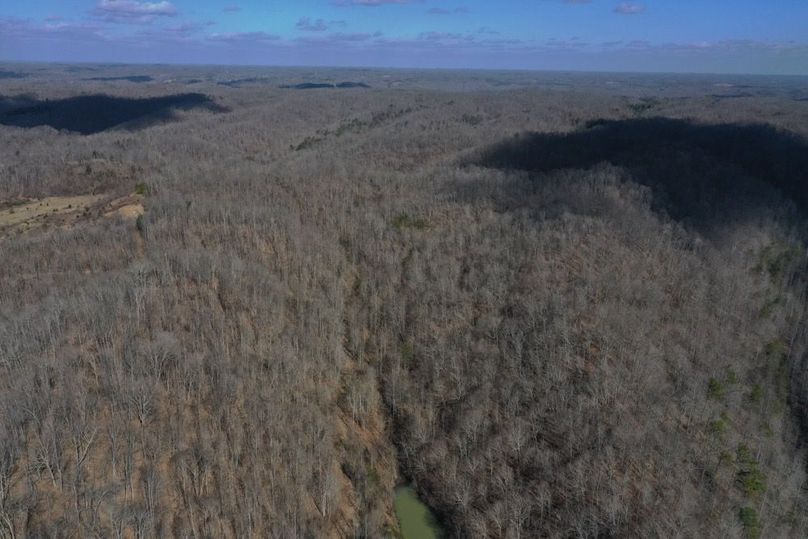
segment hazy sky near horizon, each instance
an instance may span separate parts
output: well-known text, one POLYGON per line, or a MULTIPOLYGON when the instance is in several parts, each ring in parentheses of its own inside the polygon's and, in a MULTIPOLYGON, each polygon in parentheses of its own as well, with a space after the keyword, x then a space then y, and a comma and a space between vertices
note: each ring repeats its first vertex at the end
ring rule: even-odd
POLYGON ((234 64, 537 69, 792 74, 808 74, 808 0, 456 0, 18 0, 4 0, 0 6, 0 61, 31 61, 234 64))

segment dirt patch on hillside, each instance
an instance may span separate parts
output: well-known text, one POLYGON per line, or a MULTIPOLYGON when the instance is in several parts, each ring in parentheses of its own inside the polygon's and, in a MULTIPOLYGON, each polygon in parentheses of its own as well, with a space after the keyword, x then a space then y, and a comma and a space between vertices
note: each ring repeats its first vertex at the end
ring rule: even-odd
POLYGON ((69 224, 73 220, 79 219, 90 207, 103 199, 104 195, 82 195, 84 196, 60 197, 48 197, 40 199, 14 201, 0 211, 0 235, 5 235, 11 232, 21 233, 26 232, 49 225, 57 226, 69 224))
POLYGON ((139 195, 131 195, 113 200, 107 204, 105 208, 104 217, 120 217, 129 220, 134 220, 145 213, 145 209, 143 203, 143 197, 139 195))
POLYGON ((118 217, 129 220, 134 220, 144 213, 143 197, 135 194, 112 199, 104 194, 85 195, 61 197, 57 196, 38 199, 21 199, 0 203, 0 238, 11 235, 21 234, 48 228, 71 228, 79 224, 95 221, 101 218, 113 218, 118 217))

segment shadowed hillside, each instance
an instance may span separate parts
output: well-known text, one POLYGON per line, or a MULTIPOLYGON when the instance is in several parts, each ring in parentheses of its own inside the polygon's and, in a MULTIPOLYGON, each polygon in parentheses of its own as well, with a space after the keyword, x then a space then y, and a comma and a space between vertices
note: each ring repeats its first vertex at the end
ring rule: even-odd
POLYGON ((175 110, 186 110, 199 109, 215 112, 224 112, 224 108, 216 104, 210 97, 196 93, 187 93, 151 98, 126 98, 103 95, 87 95, 57 100, 39 100, 25 96, 11 97, 0 97, 0 124, 25 128, 46 125, 56 129, 76 132, 86 135, 98 133, 131 122, 130 128, 141 128, 158 122, 172 120, 175 110))
POLYGON ((84 79, 90 81, 96 81, 109 82, 124 81, 136 83, 141 83, 150 82, 154 80, 152 77, 143 75, 132 75, 128 76, 108 77, 95 77, 84 79))
POLYGON ((340 89, 363 88, 370 88, 370 86, 364 83, 358 82, 342 82, 334 84, 335 83, 321 83, 306 82, 302 83, 289 85, 281 85, 280 88, 285 89, 295 89, 299 90, 318 89, 332 89, 336 88, 340 89))
POLYGON ((808 210, 808 144, 800 136, 765 125, 745 125, 737 124, 707 125, 686 121, 662 118, 617 121, 599 120, 588 122, 585 129, 565 134, 532 133, 514 137, 482 152, 477 161, 481 166, 542 172, 564 169, 584 169, 605 161, 628 169, 635 181, 655 190, 655 206, 666 209, 673 217, 703 224, 719 216, 737 219, 739 211, 746 212, 769 202, 771 186, 793 200, 804 211, 808 210))
POLYGON ((0 69, 0 79, 20 79, 28 77, 26 74, 17 72, 0 69))
MULTIPOLYGON (((474 162, 478 165, 506 170, 519 170, 542 174, 526 184, 513 183, 496 197, 500 207, 506 211, 526 207, 536 192, 554 191, 552 187, 538 187, 534 183, 549 179, 551 185, 558 181, 556 173, 566 169, 573 174, 605 163, 624 168, 630 181, 652 188, 651 206, 709 235, 719 227, 724 231, 742 227, 749 219, 771 217, 775 208, 782 216, 790 214, 788 199, 803 216, 808 210, 808 142, 799 135, 764 124, 725 124, 713 125, 667 118, 624 120, 594 120, 587 123, 584 129, 567 133, 530 133, 516 136, 480 151, 474 162)), ((792 366, 791 401, 802 428, 801 439, 808 440, 808 391, 803 381, 808 379, 808 359, 802 349, 797 348, 792 366)), ((797 251, 775 254, 774 269, 803 292, 808 285, 803 267, 794 266, 804 248, 797 251), (788 276, 783 274, 790 265, 788 276)), ((543 214, 559 214, 564 211, 577 211, 589 201, 579 197, 572 199, 553 199, 554 204, 544 204, 537 210, 543 214)), ((794 340, 805 340, 805 328, 799 327, 794 340)), ((469 193, 467 186, 460 193, 469 193)))

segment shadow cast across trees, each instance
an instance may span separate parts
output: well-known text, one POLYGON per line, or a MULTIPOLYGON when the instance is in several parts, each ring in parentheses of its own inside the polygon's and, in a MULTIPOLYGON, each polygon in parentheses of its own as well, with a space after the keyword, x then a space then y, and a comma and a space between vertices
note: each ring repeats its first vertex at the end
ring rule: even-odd
POLYGON ((1 69, 0 70, 0 79, 19 79, 26 78, 28 75, 24 73, 1 69))
POLYGON ((627 170, 635 182, 652 189, 654 208, 665 212, 675 219, 697 225, 715 224, 716 219, 725 221, 764 207, 781 206, 780 196, 790 199, 803 214, 808 213, 808 143, 798 135, 766 125, 717 124, 710 125, 675 119, 650 118, 626 120, 595 120, 587 123, 584 129, 566 134, 527 133, 519 135, 482 150, 468 163, 489 168, 546 173, 564 169, 587 169, 601 163, 609 163, 627 170))
POLYGON ((58 129, 88 135, 102 132, 114 128, 140 129, 162 122, 169 121, 175 118, 175 111, 200 109, 212 112, 227 112, 226 108, 219 105, 210 97, 200 93, 186 93, 158 97, 144 98, 129 98, 104 95, 85 95, 56 100, 39 100, 30 96, 0 97, 0 124, 26 128, 46 125, 58 129))
MULTIPOLYGON (((529 208, 544 216, 570 211, 574 213, 599 214, 625 210, 628 206, 605 207, 591 188, 576 189, 572 186, 577 180, 607 183, 615 178, 614 166, 626 172, 630 180, 650 189, 652 208, 709 237, 720 238, 723 231, 736 228, 747 220, 762 216, 774 217, 795 230, 803 243, 808 229, 808 142, 799 135, 764 124, 702 124, 678 119, 653 118, 625 120, 594 120, 580 130, 564 134, 529 133, 521 134, 479 151, 464 163, 492 169, 529 172, 512 182, 454 186, 463 197, 491 196, 500 211, 529 208)), ((808 443, 808 354, 804 346, 806 328, 798 328, 790 377, 790 402, 800 427, 802 443, 808 443)), ((779 269, 799 294, 808 287, 804 257, 778 259, 792 269, 779 269)), ((631 222, 632 216, 624 216, 631 226, 642 227, 642 221, 631 222)))

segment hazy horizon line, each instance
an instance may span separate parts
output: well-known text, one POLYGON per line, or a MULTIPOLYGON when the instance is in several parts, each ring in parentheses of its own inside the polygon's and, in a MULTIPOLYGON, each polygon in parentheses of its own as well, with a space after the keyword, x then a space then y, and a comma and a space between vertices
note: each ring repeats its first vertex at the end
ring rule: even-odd
POLYGON ((570 68, 566 69, 520 68, 466 67, 431 67, 409 66, 359 65, 297 64, 265 64, 239 63, 227 64, 195 62, 136 62, 118 61, 114 62, 100 61, 68 61, 46 60, 6 60, 0 58, 0 64, 10 64, 23 65, 27 64, 48 65, 68 65, 134 66, 199 67, 224 68, 257 68, 280 69, 337 69, 415 71, 447 71, 466 72, 470 71, 489 72, 532 73, 557 73, 633 75, 726 76, 772 77, 808 78, 808 73, 759 73, 735 71, 718 72, 712 71, 616 70, 598 70, 570 68))

